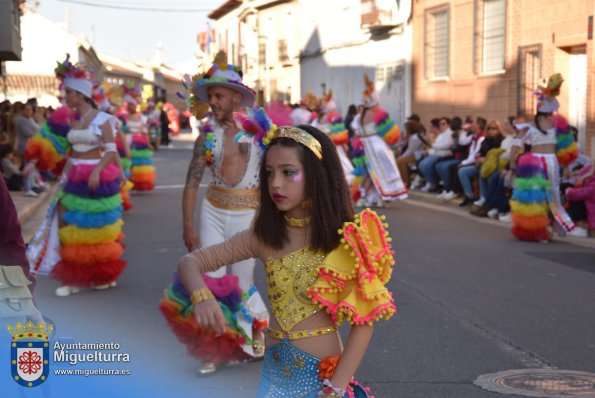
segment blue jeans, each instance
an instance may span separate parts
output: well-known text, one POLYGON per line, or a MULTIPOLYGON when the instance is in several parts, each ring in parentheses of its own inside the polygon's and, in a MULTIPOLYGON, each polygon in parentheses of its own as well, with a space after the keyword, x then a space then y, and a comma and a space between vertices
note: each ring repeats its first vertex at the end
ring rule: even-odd
POLYGON ((434 169, 435 164, 442 158, 437 155, 428 155, 421 160, 418 167, 420 171, 426 182, 430 184, 434 188, 437 184, 437 175, 434 169))
POLYGON ((454 191, 454 182, 451 177, 453 176, 452 170, 461 162, 461 160, 455 159, 449 159, 437 163, 435 167, 437 173, 439 177, 443 184, 445 191, 454 191))
POLYGON ((472 179, 479 175, 479 171, 478 167, 474 164, 468 165, 458 168, 458 174, 463 190, 467 198, 473 198, 473 192, 472 179))
POLYGON ((499 172, 494 172, 487 180, 487 185, 488 187, 485 205, 490 209, 496 208, 500 212, 510 212, 510 207, 508 199, 505 194, 504 180, 501 176, 499 172))

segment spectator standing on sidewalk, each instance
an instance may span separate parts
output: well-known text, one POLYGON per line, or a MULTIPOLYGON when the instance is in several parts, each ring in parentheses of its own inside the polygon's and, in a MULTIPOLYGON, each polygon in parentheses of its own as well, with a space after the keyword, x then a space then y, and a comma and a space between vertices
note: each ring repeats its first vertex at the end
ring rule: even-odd
POLYGON ((25 196, 35 197, 38 194, 33 191, 33 186, 35 182, 35 174, 33 164, 24 160, 24 153, 28 140, 40 130, 40 126, 33 120, 33 104, 28 103, 23 106, 21 114, 14 119, 14 124, 16 136, 18 144, 18 152, 23 160, 23 173, 24 177, 23 184, 23 189, 25 196))

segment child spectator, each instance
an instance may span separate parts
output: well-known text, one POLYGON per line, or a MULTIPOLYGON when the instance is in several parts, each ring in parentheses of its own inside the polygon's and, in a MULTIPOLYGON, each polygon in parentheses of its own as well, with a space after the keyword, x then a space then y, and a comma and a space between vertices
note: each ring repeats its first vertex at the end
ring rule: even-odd
POLYGON ((2 167, 2 175, 7 186, 10 191, 20 191, 22 188, 23 180, 23 176, 18 166, 15 162, 14 155, 10 144, 4 144, 0 146, 0 156, 2 167))
POLYGON ((577 179, 577 188, 566 188, 566 198, 570 203, 570 213, 572 217, 576 222, 576 227, 567 234, 574 236, 584 237, 588 236, 588 231, 595 231, 595 177, 594 173, 595 169, 592 162, 580 169, 577 179), (584 215, 577 215, 572 202, 583 202, 586 211, 584 215))

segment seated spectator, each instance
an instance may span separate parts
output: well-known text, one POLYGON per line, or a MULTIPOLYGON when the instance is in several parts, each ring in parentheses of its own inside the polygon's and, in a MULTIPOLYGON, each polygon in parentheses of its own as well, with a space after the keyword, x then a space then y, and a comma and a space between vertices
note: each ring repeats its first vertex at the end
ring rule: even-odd
POLYGON ((23 176, 18 166, 15 162, 14 154, 10 144, 4 144, 0 146, 0 155, 2 171, 2 175, 5 182, 7 186, 10 191, 21 191, 23 184, 23 176))
POLYGON ((419 164, 419 170, 427 184, 422 189, 423 193, 437 190, 438 176, 434 167, 438 161, 443 160, 452 156, 452 150, 454 145, 453 134, 452 130, 450 128, 450 119, 446 117, 441 117, 439 123, 439 134, 432 144, 427 156, 422 159, 419 164))
POLYGON ((453 150, 453 154, 452 158, 442 160, 437 163, 435 168, 443 187, 443 192, 437 197, 447 201, 455 198, 457 195, 455 191, 457 183, 456 171, 457 167, 467 156, 473 133, 468 131, 470 124, 462 125, 462 120, 458 117, 454 117, 451 121, 450 127, 453 132, 453 137, 456 144, 453 150))
POLYGON ((410 165, 415 164, 422 158, 424 150, 430 146, 430 145, 427 139, 427 134, 425 130, 417 121, 411 120, 405 124, 405 129, 408 139, 402 154, 396 159, 398 168, 404 183, 408 189, 410 186, 410 165))
POLYGON ((472 204, 474 200, 473 187, 471 181, 478 173, 476 162, 481 145, 485 138, 485 127, 487 122, 482 118, 477 118, 477 122, 469 127, 469 131, 472 131, 471 141, 467 157, 460 163, 457 169, 457 176, 463 190, 464 195, 464 199, 458 206, 464 207, 472 204))
MULTIPOLYGON (((509 163, 511 150, 515 136, 514 123, 515 117, 510 115, 505 122, 505 128, 499 132, 498 137, 504 137, 501 142, 499 147, 490 149, 487 153, 480 167, 479 181, 480 191, 480 200, 475 203, 476 207, 470 213, 476 216, 497 218, 501 208, 503 213, 509 212, 508 201, 505 195, 504 182, 508 174, 507 168, 509 163)), ((489 134, 484 143, 494 138, 489 134)))
POLYGON ((569 213, 571 217, 576 224, 575 228, 568 234, 572 236, 585 237, 589 235, 589 231, 595 231, 595 167, 593 162, 589 162, 578 170, 572 171, 575 178, 575 186, 565 188, 565 195, 569 208, 569 213))

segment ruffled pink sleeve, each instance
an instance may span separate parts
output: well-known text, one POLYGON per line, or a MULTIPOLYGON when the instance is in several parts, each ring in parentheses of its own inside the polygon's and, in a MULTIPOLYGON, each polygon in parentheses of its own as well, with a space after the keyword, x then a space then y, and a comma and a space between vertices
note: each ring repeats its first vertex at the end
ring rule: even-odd
POLYGON ((391 292, 385 287, 392 275, 392 268, 395 262, 390 244, 391 240, 380 217, 373 210, 365 209, 355 217, 354 222, 345 223, 343 229, 339 231, 342 237, 340 246, 330 253, 319 268, 319 277, 309 291, 309 297, 327 311, 338 326, 346 318, 350 324, 370 324, 374 321, 382 319, 388 319, 397 312, 391 292))

